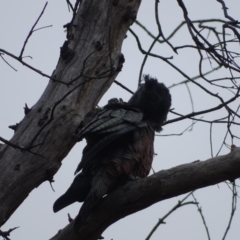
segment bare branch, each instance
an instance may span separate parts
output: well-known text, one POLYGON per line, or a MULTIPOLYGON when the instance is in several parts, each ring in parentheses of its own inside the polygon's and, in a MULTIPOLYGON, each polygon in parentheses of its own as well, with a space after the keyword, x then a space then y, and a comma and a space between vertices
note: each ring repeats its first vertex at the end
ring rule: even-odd
POLYGON ((155 1, 155 17, 158 28, 158 31, 160 35, 161 33, 161 38, 162 36, 164 42, 165 42, 171 47, 173 51, 177 54, 177 52, 175 48, 173 46, 168 40, 168 39, 165 38, 163 33, 162 30, 158 14, 158 7, 159 1, 155 1))
POLYGON ((181 136, 187 131, 191 131, 192 127, 193 129, 193 125, 194 125, 200 120, 198 119, 192 119, 193 121, 190 126, 189 126, 180 133, 175 134, 177 133, 171 134, 155 134, 155 136, 165 137, 168 136, 166 137, 173 136, 181 136))
POLYGON ((47 7, 48 2, 46 2, 41 13, 40 14, 38 18, 31 29, 26 39, 25 40, 19 56, 18 58, 21 60, 22 60, 23 53, 25 49, 27 43, 29 39, 34 31, 34 29, 38 22, 42 16, 44 12, 46 7, 47 7))
POLYGON ((208 240, 211 240, 210 235, 206 222, 205 218, 203 214, 202 209, 199 205, 199 204, 193 192, 191 194, 193 198, 196 203, 196 206, 203 222, 203 224, 205 228, 207 234, 208 240))
MULTIPOLYGON (((174 84, 172 84, 172 85, 168 87, 170 89, 177 86, 188 83, 189 82, 191 81, 188 79, 186 79, 178 83, 174 84)), ((204 73, 203 76, 207 76, 209 74, 213 73, 213 72, 218 70, 220 67, 215 67, 217 68, 214 68, 211 70, 204 73)), ((202 75, 198 75, 190 78, 193 80, 196 80, 202 77, 200 76, 202 75)))
POLYGON ((230 217, 229 222, 223 237, 222 240, 224 240, 225 239, 228 232, 230 228, 232 220, 233 220, 233 217, 236 210, 237 204, 237 194, 235 182, 233 180, 232 185, 232 207, 230 217))
POLYGON ((130 33, 134 36, 137 42, 139 50, 145 55, 151 56, 156 58, 163 59, 173 59, 172 55, 171 57, 163 57, 159 55, 152 53, 151 53, 148 51, 146 51, 142 48, 141 43, 138 37, 130 27, 129 29, 130 33))
POLYGON ((239 22, 228 15, 227 11, 228 7, 227 9, 225 2, 222 0, 217 0, 217 2, 221 3, 223 11, 224 11, 224 16, 228 19, 233 22, 237 23, 239 22))
MULTIPOLYGON (((239 93, 238 92, 235 96, 227 101, 223 102, 223 103, 218 105, 218 106, 208 109, 193 113, 191 113, 184 115, 181 117, 166 121, 164 124, 164 125, 174 122, 189 118, 206 113, 212 112, 222 108, 226 106, 230 103, 234 101, 239 97, 239 93)), ((172 112, 171 110, 170 112, 172 112)))
POLYGON ((192 192, 188 194, 187 193, 187 197, 186 195, 182 200, 179 200, 177 204, 166 214, 161 218, 160 218, 158 222, 153 228, 150 232, 148 236, 147 236, 145 240, 149 240, 153 234, 157 229, 160 225, 161 224, 165 224, 164 220, 172 213, 179 208, 183 206, 185 206, 189 204, 197 204, 197 202, 196 201, 192 202, 193 201, 188 202, 184 202, 192 193, 192 192))
POLYGON ((0 136, 0 141, 1 141, 6 144, 16 149, 18 149, 24 151, 28 151, 32 149, 41 145, 42 144, 38 144, 30 147, 22 147, 13 143, 12 143, 9 141, 1 137, 0 136))
POLYGON ((196 161, 192 163, 181 165, 167 170, 163 170, 144 179, 140 179, 134 182, 129 183, 103 198, 99 204, 84 222, 78 230, 78 232, 73 229, 75 220, 50 240, 65 240, 63 239, 73 240, 81 238, 81 240, 96 240, 108 226, 120 219, 150 206, 155 203, 170 198, 201 188, 219 183, 226 180, 230 180, 232 181, 240 176, 240 148, 234 148, 234 150, 228 154, 203 161, 196 161))
POLYGON ((14 55, 3 49, 0 49, 0 52, 2 52, 16 60, 23 64, 23 65, 36 72, 44 77, 46 77, 55 81, 59 83, 61 83, 67 85, 68 85, 67 83, 60 81, 57 79, 48 75, 37 69, 28 64, 18 57, 14 55))
POLYGON ((10 233, 16 229, 20 227, 15 227, 13 228, 12 228, 7 231, 1 231, 0 229, 0 237, 1 235, 4 239, 9 240, 11 239, 7 236, 10 236, 10 233))
POLYGON ((115 83, 130 93, 132 94, 135 93, 128 88, 116 80, 114 80, 114 84, 115 83))
POLYGON ((41 27, 34 30, 33 31, 33 32, 41 30, 47 28, 52 27, 52 25, 48 25, 48 26, 41 27))
MULTIPOLYGON (((212 18, 214 19, 207 19, 193 20, 190 22, 195 23, 201 24, 206 23, 215 23, 213 22, 220 23, 227 23, 227 22, 221 19, 216 19, 212 18)), ((166 39, 169 40, 186 24, 186 21, 184 21, 180 23, 166 39)), ((151 38, 155 39, 156 37, 141 23, 137 20, 134 22, 147 33, 151 38)), ((157 40, 158 44, 159 42, 160 44, 165 42, 165 40, 157 40)), ((240 26, 235 26, 238 28, 240 28, 240 26)), ((230 22, 229 24, 231 24, 230 22)))
POLYGON ((2 53, 0 53, 0 56, 7 65, 11 67, 14 71, 17 71, 17 69, 16 69, 6 61, 2 55, 5 55, 2 53))
POLYGON ((74 9, 70 1, 68 0, 66 0, 68 7, 70 7, 73 12, 74 10, 74 9))

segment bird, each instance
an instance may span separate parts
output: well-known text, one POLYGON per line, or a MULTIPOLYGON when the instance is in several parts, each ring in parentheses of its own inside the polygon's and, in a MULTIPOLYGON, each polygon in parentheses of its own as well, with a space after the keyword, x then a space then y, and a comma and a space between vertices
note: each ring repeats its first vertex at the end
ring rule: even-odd
POLYGON ((85 138, 87 143, 82 153, 82 158, 75 172, 77 175, 68 190, 61 197, 57 199, 53 206, 54 213, 69 205, 77 201, 83 203, 77 216, 75 222, 75 229, 78 229, 82 221, 84 221, 105 195, 110 193, 130 181, 147 177, 151 169, 154 153, 154 141, 155 131, 160 132, 165 121, 171 105, 171 95, 168 88, 162 83, 159 83, 157 79, 153 78, 149 75, 143 75, 144 82, 132 96, 127 103, 115 98, 110 100, 102 109, 98 110, 95 117, 84 127, 79 131, 77 138, 77 142, 85 138))

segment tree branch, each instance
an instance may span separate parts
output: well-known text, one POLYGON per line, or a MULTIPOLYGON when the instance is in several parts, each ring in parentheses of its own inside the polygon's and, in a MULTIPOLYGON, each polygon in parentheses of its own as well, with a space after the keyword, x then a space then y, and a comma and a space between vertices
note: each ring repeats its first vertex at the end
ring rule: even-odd
POLYGON ((38 22, 42 16, 47 6, 48 2, 46 2, 43 8, 43 9, 40 14, 38 18, 32 27, 26 39, 25 40, 19 56, 19 59, 22 60, 23 54, 24 51, 27 43, 29 39, 34 31, 34 29, 38 22))
POLYGON ((234 148, 229 154, 212 158, 205 161, 195 161, 191 163, 180 165, 167 170, 163 170, 156 173, 147 178, 138 180, 127 184, 105 197, 83 223, 78 231, 73 230, 74 221, 69 224, 50 240, 75 240, 79 239, 84 240, 96 240, 102 233, 105 229, 118 220, 152 205, 163 200, 167 199, 201 188, 216 184, 228 180, 233 181, 240 176, 240 148, 234 148))

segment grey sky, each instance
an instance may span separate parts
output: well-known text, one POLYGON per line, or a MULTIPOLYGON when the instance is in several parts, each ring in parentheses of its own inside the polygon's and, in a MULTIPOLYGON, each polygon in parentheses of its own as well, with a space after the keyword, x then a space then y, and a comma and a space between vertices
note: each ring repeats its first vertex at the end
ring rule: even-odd
MULTIPOLYGON (((64 193, 74 178, 73 174, 81 158, 84 141, 76 145, 64 160, 62 166, 54 178, 55 182, 53 186, 56 192, 52 191, 50 185, 46 182, 31 192, 29 196, 0 230, 5 230, 17 226, 21 227, 10 234, 12 239, 40 240, 47 239, 56 234, 58 230, 68 224, 67 212, 74 218, 79 210, 80 204, 76 203, 55 214, 52 210, 52 205, 57 198, 64 193)), ((48 83, 48 79, 41 76, 23 66, 14 60, 6 56, 6 60, 19 71, 14 71, 0 59, 0 136, 9 140, 14 132, 7 127, 20 121, 24 115, 23 108, 26 102, 29 107, 35 104, 48 83)), ((46 10, 37 27, 52 25, 54 26, 35 32, 27 44, 25 55, 33 57, 24 59, 30 64, 47 74, 51 75, 57 63, 61 47, 66 37, 62 26, 71 20, 65 0, 50 0, 46 10)), ((211 157, 209 134, 209 125, 202 123, 196 123, 192 132, 188 131, 180 137, 157 137, 155 143, 155 151, 158 155, 154 158, 153 169, 157 171, 197 160, 205 160, 211 157)), ((39 15, 45 3, 43 0, 34 1, 24 0, 20 1, 2 0, 0 10, 1 19, 0 24, 0 47, 14 54, 19 54, 26 36, 39 15)), ((157 221, 173 207, 182 196, 158 203, 149 208, 123 219, 108 228, 103 234, 106 240, 121 240, 144 239, 157 221)), ((196 196, 202 207, 210 232, 212 239, 221 239, 226 228, 230 216, 232 195, 226 184, 222 183, 218 185, 196 191, 196 196)), ((202 240, 207 238, 199 213, 194 205, 188 205, 178 210, 167 219, 167 224, 160 226, 151 239, 177 240, 202 240)), ((123 44, 122 52, 126 60, 122 71, 116 79, 133 91, 137 88, 138 77, 143 55, 139 54, 135 40, 129 32, 123 44)), ((194 77, 198 72, 198 56, 193 50, 181 51, 176 55, 169 47, 156 45, 153 51, 164 57, 174 56, 173 62, 190 76, 194 77)), ((183 19, 181 10, 175 0, 161 0, 159 6, 160 18, 164 34, 168 36, 172 31, 183 19)), ((201 0, 196 1, 186 0, 190 19, 218 18, 223 16, 221 5, 215 0, 201 0)), ((181 75, 160 60, 149 59, 142 73, 149 73, 169 86, 184 79, 181 75)), ((154 0, 144 0, 140 8, 137 19, 149 28, 152 33, 157 34, 157 27, 154 20, 154 0)), ((179 112, 188 113, 192 111, 188 93, 185 86, 171 89, 173 102, 172 107, 179 112)), ((219 103, 202 94, 199 89, 190 84, 196 111, 203 110, 219 103)), ((98 105, 103 106, 110 97, 120 97, 125 100, 129 99, 131 95, 114 83, 98 105)), ((222 143, 226 128, 222 126, 218 126, 213 129, 213 149, 215 155, 222 143)), ((237 210, 227 239, 236 240, 240 238, 240 209, 237 210)), ((180 133, 192 123, 188 119, 181 122, 165 126, 162 134, 180 133)), ((230 15, 237 19, 239 17, 240 1, 234 0, 226 0, 230 15)), ((174 45, 181 45, 191 41, 184 27, 171 42, 174 45)), ((144 50, 148 49, 152 41, 138 26, 135 25, 131 28, 139 34, 144 50)), ((229 149, 223 147, 221 154, 229 153, 229 149)), ((220 71, 219 77, 226 76, 225 71, 220 71)), ((227 99, 231 96, 227 94, 223 96, 227 99)), ((217 115, 211 114, 212 119, 217 115)), ((206 71, 210 66, 206 64, 206 71)), ((170 114, 169 119, 175 117, 170 114)), ((238 140, 235 145, 240 145, 238 140)), ((239 49, 239 45, 234 46, 239 49)), ((231 144, 230 140, 226 141, 231 144)))

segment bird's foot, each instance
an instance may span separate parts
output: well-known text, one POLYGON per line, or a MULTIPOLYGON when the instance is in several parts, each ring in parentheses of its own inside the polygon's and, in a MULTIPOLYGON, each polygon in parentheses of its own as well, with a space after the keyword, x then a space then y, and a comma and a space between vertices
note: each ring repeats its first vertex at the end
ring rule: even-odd
POLYGON ((141 178, 136 176, 135 176, 130 173, 130 174, 127 175, 128 179, 128 181, 135 181, 141 178))

